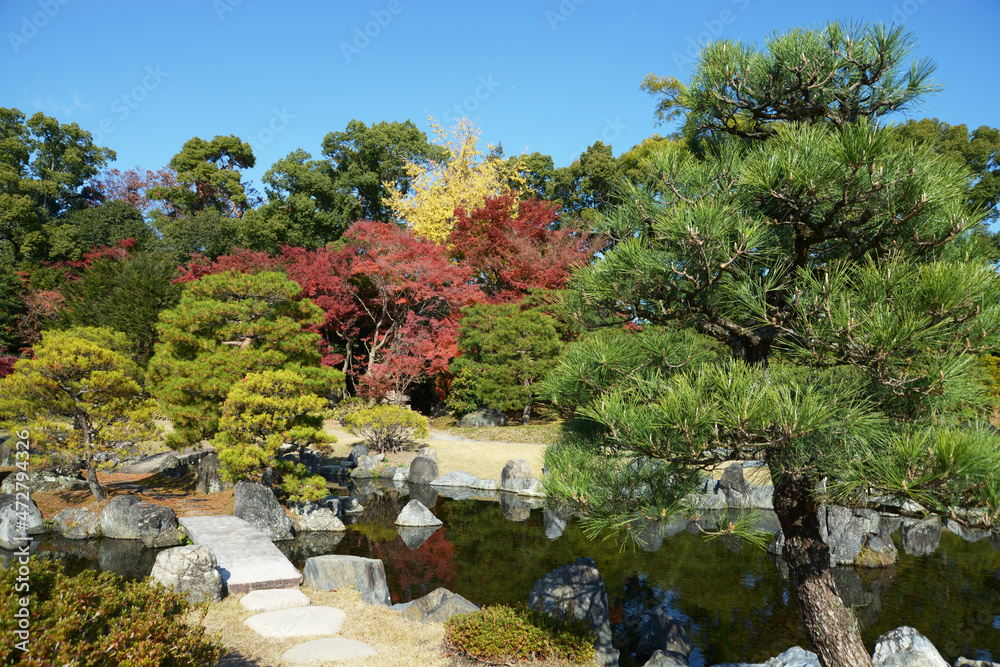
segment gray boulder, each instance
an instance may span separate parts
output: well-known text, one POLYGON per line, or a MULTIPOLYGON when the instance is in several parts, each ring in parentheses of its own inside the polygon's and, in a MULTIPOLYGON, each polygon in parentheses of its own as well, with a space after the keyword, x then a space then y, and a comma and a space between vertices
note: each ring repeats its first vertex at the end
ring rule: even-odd
POLYGON ((656 650, 651 656, 648 661, 642 667, 689 667, 688 659, 682 654, 671 651, 656 650))
POLYGON ((513 460, 509 460, 504 466, 501 472, 498 485, 498 490, 518 493, 528 488, 531 478, 531 473, 530 466, 525 459, 517 459, 513 460))
POLYGON ((747 506, 750 492, 750 484, 744 479, 743 466, 740 462, 734 462, 725 468, 717 486, 717 491, 722 493, 725 497, 727 506, 737 508, 747 506))
POLYGON ((219 473, 219 460, 216 452, 210 452, 202 457, 199 462, 196 471, 195 492, 202 494, 215 494, 233 488, 233 484, 223 480, 219 473))
POLYGON ((443 525, 443 522, 432 514, 419 500, 411 499, 408 503, 400 512, 395 521, 396 526, 413 527, 426 527, 443 525))
POLYGON ((508 417, 502 412, 492 408, 481 408, 473 412, 465 415, 458 421, 457 426, 462 428, 508 426, 508 417))
POLYGON ((830 552, 831 566, 852 565, 864 545, 866 530, 862 522, 851 509, 833 505, 820 507, 819 516, 821 535, 824 542, 829 546, 830 552))
POLYGON ((348 458, 350 459, 352 465, 356 466, 360 458, 364 456, 368 456, 370 452, 369 446, 360 443, 352 448, 348 458))
POLYGON ((383 564, 381 560, 364 558, 355 556, 326 555, 307 559, 303 569, 304 583, 318 590, 331 590, 345 588, 359 590, 363 602, 390 606, 390 598, 383 564))
POLYGON ((901 528, 902 545, 905 553, 915 556, 924 556, 932 554, 938 548, 942 532, 942 525, 939 518, 922 520, 904 519, 901 528))
POLYGON ((42 514, 31 498, 22 493, 19 499, 16 493, 0 494, 0 511, 8 507, 12 509, 16 517, 18 525, 29 535, 42 534, 47 532, 42 514))
POLYGON ((27 479, 17 480, 16 474, 9 474, 0 485, 0 494, 14 494, 19 491, 24 492, 26 488, 28 493, 37 493, 62 490, 78 490, 89 489, 87 482, 78 475, 67 475, 49 471, 28 473, 27 479))
POLYGON ((27 543, 29 539, 28 535, 16 512, 12 506, 8 506, 0 510, 0 548, 8 550, 15 550, 27 543))
POLYGON ((432 460, 436 463, 438 460, 438 455, 435 449, 430 447, 424 446, 417 451, 416 456, 428 458, 432 460))
POLYGON ((292 516, 292 520, 296 531, 300 533, 305 532, 342 532, 347 529, 339 517, 339 499, 335 497, 329 497, 313 502, 297 502, 289 504, 288 509, 292 516))
POLYGON ((984 660, 976 660, 959 657, 954 664, 954 667, 1000 667, 1000 663, 997 663, 984 660))
POLYGON ((293 526, 292 522, 276 499, 272 490, 259 483, 242 480, 236 484, 234 503, 234 515, 246 521, 263 532, 270 540, 275 541, 291 540, 293 536, 293 526))
POLYGON ((640 626, 639 640, 635 651, 641 655, 650 655, 657 651, 664 651, 679 654, 687 658, 695 648, 685 631, 681 622, 661 607, 655 607, 649 614, 640 626))
POLYGON ((196 604, 206 600, 217 601, 222 600, 222 578, 217 566, 217 560, 211 549, 205 546, 181 546, 164 550, 157 554, 150 577, 154 580, 185 595, 190 603, 196 604))
POLYGON ((399 612, 404 619, 418 621, 422 623, 441 623, 455 615, 478 612, 480 608, 465 598, 444 588, 438 588, 426 595, 410 602, 392 605, 392 609, 399 612))
POLYGON ((487 479, 477 478, 476 480, 469 484, 469 488, 476 490, 494 492, 498 491, 498 482, 494 479, 487 479))
POLYGON ((426 457, 420 456, 416 456, 410 464, 408 475, 408 481, 412 484, 429 484, 434 480, 439 477, 438 466, 436 461, 426 457))
POLYGON ((53 518, 54 529, 68 539, 85 539, 102 535, 100 518, 91 511, 85 508, 67 508, 56 514, 53 518))
POLYGON ((938 651, 929 640, 912 627, 902 626, 882 635, 876 641, 872 657, 874 667, 949 667, 938 651))
POLYGON ((120 467, 115 472, 130 474, 155 474, 178 469, 181 465, 181 461, 174 452, 167 452, 154 454, 120 467))
POLYGON ((135 496, 127 495, 113 498, 105 507, 100 517, 102 535, 107 538, 126 540, 139 540, 148 548, 174 546, 180 544, 179 528, 176 516, 173 510, 167 507, 144 502, 135 496))
POLYGON ((470 473, 462 471, 454 471, 438 477, 429 483, 434 486, 445 487, 454 487, 469 488, 478 481, 478 477, 470 473))
POLYGON ((529 607, 552 616, 565 618, 570 617, 588 621, 597 638, 594 645, 598 664, 608 667, 618 665, 619 652, 613 647, 606 590, 593 558, 582 557, 570 564, 559 567, 536 581, 529 596, 529 607))

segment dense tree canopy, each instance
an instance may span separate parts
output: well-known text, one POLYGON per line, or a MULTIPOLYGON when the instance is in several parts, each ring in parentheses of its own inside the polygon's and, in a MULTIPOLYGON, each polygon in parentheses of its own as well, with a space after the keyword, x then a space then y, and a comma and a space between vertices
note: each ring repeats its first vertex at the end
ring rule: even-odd
POLYGON ((678 84, 664 107, 683 109, 690 137, 701 144, 695 153, 668 150, 649 157, 663 188, 631 187, 624 205, 607 218, 617 247, 579 275, 577 287, 590 310, 613 323, 664 329, 662 355, 636 354, 641 338, 589 339, 562 365, 547 387, 556 398, 590 392, 580 411, 590 426, 547 455, 550 494, 591 517, 594 527, 632 525, 672 515, 706 471, 733 460, 761 459, 774 482, 774 507, 786 539, 782 555, 792 574, 807 631, 825 667, 870 665, 853 616, 839 599, 829 568, 829 550, 822 540, 816 511, 821 503, 885 509, 911 516, 940 513, 970 524, 991 524, 1000 506, 1000 457, 995 436, 975 426, 957 429, 960 420, 982 421, 986 404, 973 353, 995 344, 1000 330, 1000 281, 975 234, 983 215, 967 208, 966 171, 931 150, 902 145, 878 120, 887 113, 905 108, 929 91, 930 63, 904 64, 913 40, 898 28, 846 29, 833 23, 822 30, 796 30, 771 38, 763 48, 724 40, 705 47, 690 85, 678 84), (716 346, 718 361, 705 361, 685 336, 704 336, 716 346), (588 385, 587 376, 608 376, 607 384, 588 385))
POLYGON ((160 339, 149 365, 149 383, 154 395, 171 418, 174 428, 168 439, 171 444, 188 445, 213 436, 218 431, 221 406, 233 385, 251 372, 286 369, 298 371, 310 381, 315 393, 325 395, 338 389, 343 378, 336 370, 319 367, 318 336, 305 330, 304 326, 317 326, 322 320, 321 311, 307 299, 299 299, 301 287, 276 271, 251 274, 227 272, 204 277, 187 284, 178 305, 161 313, 158 329, 160 339))

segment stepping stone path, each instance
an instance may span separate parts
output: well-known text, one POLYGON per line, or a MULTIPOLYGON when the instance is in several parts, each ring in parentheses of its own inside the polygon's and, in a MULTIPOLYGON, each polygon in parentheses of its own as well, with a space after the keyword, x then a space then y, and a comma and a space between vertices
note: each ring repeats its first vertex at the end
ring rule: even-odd
POLYGON ((333 635, 338 634, 347 615, 342 610, 323 606, 306 606, 261 613, 246 619, 243 623, 263 637, 280 639, 304 636, 333 635))
POLYGON ((328 635, 321 638, 298 644, 282 654, 282 664, 297 666, 321 665, 362 659, 376 654, 375 648, 363 642, 346 638, 329 636, 338 634, 347 615, 341 610, 324 606, 312 606, 309 598, 299 590, 260 590, 249 593, 240 600, 240 605, 253 611, 268 610, 244 620, 244 624, 263 637, 281 639, 314 635, 328 635))
POLYGON ((324 638, 303 643, 296 646, 282 654, 283 661, 295 665, 312 665, 366 658, 375 654, 376 650, 371 646, 359 641, 342 638, 324 638))

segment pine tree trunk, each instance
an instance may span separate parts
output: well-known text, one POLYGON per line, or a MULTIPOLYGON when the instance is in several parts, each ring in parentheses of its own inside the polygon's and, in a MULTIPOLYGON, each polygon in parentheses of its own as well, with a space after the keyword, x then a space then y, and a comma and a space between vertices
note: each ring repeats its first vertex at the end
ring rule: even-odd
POLYGON ((527 401, 523 410, 521 422, 522 426, 527 426, 529 423, 532 409, 533 401, 533 396, 529 394, 527 401))
POLYGON ((90 456, 88 456, 87 467, 87 480, 92 494, 96 500, 101 501, 105 500, 108 496, 101 486, 96 475, 96 468, 92 461, 90 456))
POLYGON ((107 496, 100 484, 96 472, 96 465, 93 458, 93 452, 92 447, 93 435, 88 416, 82 413, 77 413, 74 417, 74 427, 81 431, 84 449, 86 453, 85 457, 85 461, 87 469, 87 481, 93 496, 96 500, 101 501, 105 500, 107 496))
POLYGON ((821 539, 817 505, 812 495, 815 484, 808 476, 785 473, 772 469, 772 476, 775 480, 774 495, 774 507, 786 539, 782 555, 789 568, 796 591, 805 628, 824 667, 872 667, 871 659, 861 640, 860 629, 853 614, 844 604, 837 591, 830 566, 829 548, 821 539))

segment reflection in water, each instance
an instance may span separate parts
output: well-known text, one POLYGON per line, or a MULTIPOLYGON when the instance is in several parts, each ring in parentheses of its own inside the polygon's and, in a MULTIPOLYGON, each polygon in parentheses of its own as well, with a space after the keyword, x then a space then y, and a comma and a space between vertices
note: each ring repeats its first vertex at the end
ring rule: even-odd
MULTIPOLYGON (((693 521, 646 525, 643 543, 587 540, 575 519, 518 502, 518 496, 501 495, 500 502, 456 501, 435 495, 433 512, 445 525, 418 540, 402 536, 393 521, 409 498, 394 488, 379 488, 377 494, 357 498, 367 509, 344 533, 312 533, 279 546, 299 569, 308 557, 335 553, 382 559, 393 603, 412 600, 442 586, 481 605, 525 603, 535 581, 557 567, 587 555, 595 560, 607 588, 616 642, 623 647, 622 665, 642 665, 634 652, 644 620, 652 613, 665 612, 679 620, 696 648, 690 659, 692 667, 728 662, 761 662, 795 645, 810 647, 803 631, 794 590, 783 571, 783 563, 759 548, 704 539, 693 521)), ((1000 661, 1000 542, 993 538, 967 543, 948 530, 903 524, 893 537, 901 549, 897 566, 883 570, 835 569, 834 575, 844 599, 856 610, 867 646, 872 647, 878 636, 901 625, 912 625, 934 642, 950 665, 960 656, 1000 661)), ((48 537, 34 543, 43 557, 60 557, 76 569, 100 566, 130 576, 146 576, 158 551, 141 549, 141 544, 117 540, 71 541, 48 537)), ((715 522, 708 513, 700 518, 701 528, 709 530, 715 522)), ((761 518, 767 528, 772 518, 765 512, 761 518)))

